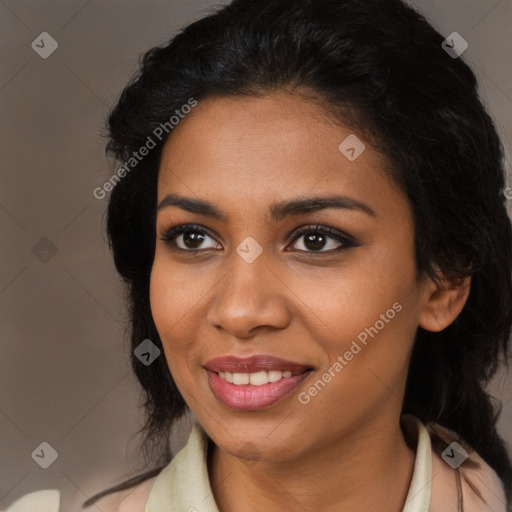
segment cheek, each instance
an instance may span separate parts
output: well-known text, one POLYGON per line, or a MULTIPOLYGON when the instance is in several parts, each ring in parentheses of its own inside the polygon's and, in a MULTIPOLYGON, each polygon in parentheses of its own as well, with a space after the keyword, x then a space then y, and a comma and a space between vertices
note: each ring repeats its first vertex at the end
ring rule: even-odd
POLYGON ((194 326, 190 313, 197 304, 197 287, 177 282, 174 278, 177 274, 161 259, 156 256, 150 279, 150 300, 152 315, 162 343, 169 368, 174 378, 186 374, 185 370, 190 366, 187 359, 194 337, 194 326))
POLYGON ((379 334, 390 333, 393 339, 398 338, 400 333, 408 339, 417 326, 417 305, 418 297, 415 279, 415 267, 411 257, 397 258, 384 250, 375 252, 367 251, 366 258, 354 253, 353 257, 342 270, 337 269, 322 275, 313 270, 301 274, 295 272, 289 286, 305 305, 304 311, 311 310, 319 320, 318 324, 319 332, 325 332, 325 339, 330 339, 329 350, 342 349, 360 334, 364 342, 366 329, 371 329, 376 325, 379 334))
POLYGON ((380 296, 373 300, 358 300, 351 301, 341 300, 336 310, 324 311, 324 318, 329 325, 331 333, 326 343, 324 337, 324 347, 330 365, 340 360, 346 377, 353 376, 352 382, 361 385, 365 379, 369 384, 376 379, 391 384, 406 370, 416 328, 414 318, 414 310, 402 301, 395 300, 395 294, 388 297, 380 296))
POLYGON ((337 360, 340 355, 343 359, 343 374, 353 382, 370 390, 373 384, 385 383, 393 386, 407 369, 409 357, 418 323, 418 290, 415 278, 416 271, 412 255, 406 252, 387 250, 377 254, 376 250, 371 257, 349 266, 335 278, 326 280, 321 287, 310 288, 307 301, 308 306, 317 311, 327 335, 323 339, 322 343, 331 365, 337 360))
POLYGON ((171 278, 172 274, 165 272, 156 256, 155 261, 152 269, 150 281, 150 302, 153 319, 161 338, 165 338, 164 334, 175 324, 179 313, 176 309, 177 303, 175 299, 176 295, 173 291, 175 288, 171 278))
POLYGON ((182 325, 191 321, 190 317, 194 315, 203 300, 208 284, 203 275, 198 275, 194 272, 184 271, 183 266, 175 265, 167 254, 165 248, 159 247, 156 251, 150 279, 150 301, 154 320, 160 334, 164 333, 168 336, 172 336, 175 330, 183 329, 182 325))
POLYGON ((400 399, 408 367, 410 352, 415 333, 414 312, 404 301, 394 300, 393 294, 387 295, 376 293, 377 298, 372 301, 347 301, 343 299, 341 307, 331 312, 327 321, 334 332, 323 345, 328 361, 326 365, 320 369, 316 378, 309 383, 300 397, 301 403, 311 402, 308 406, 314 417, 328 417, 337 422, 349 421, 349 418, 361 418, 373 410, 379 410, 382 405, 400 399), (333 408, 333 404, 339 404, 339 409, 333 408))

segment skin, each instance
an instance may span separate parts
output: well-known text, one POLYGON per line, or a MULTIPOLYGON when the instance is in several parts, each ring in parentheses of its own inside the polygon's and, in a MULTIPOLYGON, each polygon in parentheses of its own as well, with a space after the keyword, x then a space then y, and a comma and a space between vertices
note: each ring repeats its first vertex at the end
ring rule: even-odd
POLYGON ((276 92, 263 97, 220 97, 203 99, 173 131, 163 149, 158 186, 158 203, 169 193, 209 201, 230 217, 226 222, 170 205, 158 211, 155 237, 174 225, 195 223, 212 232, 200 245, 185 245, 183 235, 174 239, 181 248, 201 248, 199 254, 173 252, 170 243, 158 239, 150 285, 151 307, 171 373, 190 408, 216 445, 207 462, 214 497, 221 512, 244 511, 279 511, 402 510, 412 475, 415 455, 405 442, 399 420, 411 350, 417 326, 440 332, 457 317, 467 298, 470 284, 440 289, 428 278, 417 279, 413 245, 414 224, 408 199, 385 174, 386 159, 358 134, 367 147, 355 161, 349 161, 337 147, 353 130, 330 123, 316 104, 298 95, 276 92), (315 368, 293 395, 263 410, 249 412, 231 411, 218 402, 209 387, 204 362, 227 353, 242 356, 266 353, 315 368), (330 208, 273 221, 266 217, 270 204, 299 197, 326 196, 346 195, 371 207, 375 216, 356 210, 330 208), (362 331, 371 326, 397 302, 403 307, 307 405, 300 403, 297 394, 306 390, 344 354, 362 331), (294 232, 302 225, 329 226, 355 238, 358 245, 334 251, 341 243, 328 236, 323 245, 309 246, 304 235, 294 241, 294 232), (252 264, 241 258, 235 249, 250 235, 264 251, 252 264))

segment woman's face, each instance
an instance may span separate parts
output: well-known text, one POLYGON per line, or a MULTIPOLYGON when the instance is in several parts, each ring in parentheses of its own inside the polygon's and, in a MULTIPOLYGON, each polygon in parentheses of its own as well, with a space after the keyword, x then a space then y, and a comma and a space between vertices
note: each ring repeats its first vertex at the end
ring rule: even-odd
POLYGON ((357 433, 374 431, 399 417, 411 349, 425 295, 424 287, 416 280, 412 210, 405 195, 397 189, 384 172, 385 158, 349 129, 330 124, 312 102, 282 93, 274 93, 262 98, 213 98, 202 100, 172 132, 163 150, 158 185, 158 204, 167 199, 157 213, 156 236, 161 237, 173 226, 196 224, 166 241, 157 239, 151 282, 151 308, 172 376, 193 413, 217 445, 236 457, 282 461, 310 454, 357 433), (337 199, 331 203, 308 204, 313 199, 337 199), (179 207, 175 198, 187 199, 179 207))

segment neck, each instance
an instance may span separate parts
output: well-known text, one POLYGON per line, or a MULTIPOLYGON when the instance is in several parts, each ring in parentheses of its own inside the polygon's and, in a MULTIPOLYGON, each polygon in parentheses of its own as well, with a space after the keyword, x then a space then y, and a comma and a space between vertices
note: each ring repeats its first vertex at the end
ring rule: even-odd
POLYGON ((262 461, 248 462, 232 456, 215 446, 209 456, 208 465, 211 487, 220 512, 239 512, 241 502, 245 512, 255 512, 263 509, 269 512, 286 510, 316 512, 383 510, 400 512, 404 505, 412 476, 415 454, 407 445, 397 418, 392 426, 388 417, 379 422, 368 422, 341 439, 320 449, 315 448, 292 460, 273 462, 262 461))

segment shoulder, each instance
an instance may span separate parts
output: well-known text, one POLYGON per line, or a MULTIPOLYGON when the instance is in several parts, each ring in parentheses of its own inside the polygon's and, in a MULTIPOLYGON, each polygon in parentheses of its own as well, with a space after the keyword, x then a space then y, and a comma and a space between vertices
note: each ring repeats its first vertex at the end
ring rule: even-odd
MULTIPOLYGON (((503 484, 496 472, 483 460, 479 454, 468 446, 463 445, 469 455, 467 461, 461 464, 458 471, 450 466, 436 451, 432 450, 432 484, 430 512, 441 512, 447 510, 447 506, 454 510, 458 510, 458 502, 459 472, 460 474, 460 491, 462 491, 463 503, 465 512, 506 512, 506 498, 503 484)), ((445 438, 456 441, 459 437, 453 432, 435 424, 434 429, 429 428, 429 433, 433 430, 443 433, 445 438)))
POLYGON ((112 493, 98 500, 95 504, 102 512, 141 512, 143 511, 151 489, 157 477, 155 476, 136 485, 129 489, 112 493))

